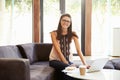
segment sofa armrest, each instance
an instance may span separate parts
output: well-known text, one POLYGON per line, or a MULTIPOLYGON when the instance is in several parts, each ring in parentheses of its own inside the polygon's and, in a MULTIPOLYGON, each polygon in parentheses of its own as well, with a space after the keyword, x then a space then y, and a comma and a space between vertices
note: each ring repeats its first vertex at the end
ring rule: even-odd
POLYGON ((0 80, 30 80, 30 72, 29 63, 28 59, 18 59, 4 58, 0 58, 0 80))

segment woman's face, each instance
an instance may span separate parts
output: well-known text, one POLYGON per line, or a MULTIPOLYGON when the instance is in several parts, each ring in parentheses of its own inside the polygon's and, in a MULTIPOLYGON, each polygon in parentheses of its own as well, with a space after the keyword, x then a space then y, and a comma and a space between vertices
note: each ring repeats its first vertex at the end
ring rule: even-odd
POLYGON ((71 19, 69 17, 65 16, 61 19, 61 23, 62 29, 66 29, 70 26, 71 22, 71 19))

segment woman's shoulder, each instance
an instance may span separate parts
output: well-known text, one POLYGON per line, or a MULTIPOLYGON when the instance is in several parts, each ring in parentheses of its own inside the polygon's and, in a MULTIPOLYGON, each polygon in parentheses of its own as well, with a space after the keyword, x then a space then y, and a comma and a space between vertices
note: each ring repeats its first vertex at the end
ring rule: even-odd
POLYGON ((74 35, 76 35, 78 34, 74 31, 72 31, 73 36, 74 35))
POLYGON ((57 31, 55 30, 51 32, 50 31, 51 35, 57 35, 57 31))
POLYGON ((74 31, 72 31, 72 34, 76 34, 76 32, 74 31))
POLYGON ((54 30, 49 33, 52 33, 57 32, 57 30, 54 30))
POLYGON ((74 31, 72 31, 72 35, 78 38, 78 36, 76 32, 74 31))

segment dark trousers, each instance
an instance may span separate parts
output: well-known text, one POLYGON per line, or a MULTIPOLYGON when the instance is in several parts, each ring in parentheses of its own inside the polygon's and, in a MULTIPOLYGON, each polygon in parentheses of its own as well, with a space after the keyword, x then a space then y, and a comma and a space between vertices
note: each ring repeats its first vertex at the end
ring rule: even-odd
POLYGON ((64 68, 65 70, 65 67, 69 66, 69 65, 57 60, 51 60, 49 63, 49 65, 55 69, 55 77, 54 75, 55 79, 56 80, 78 80, 76 79, 68 76, 63 72, 62 71, 64 68))

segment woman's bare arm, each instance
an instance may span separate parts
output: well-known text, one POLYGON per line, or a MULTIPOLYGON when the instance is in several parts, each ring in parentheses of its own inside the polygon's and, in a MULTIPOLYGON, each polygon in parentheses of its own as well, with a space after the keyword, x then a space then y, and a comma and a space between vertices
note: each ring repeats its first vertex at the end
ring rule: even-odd
POLYGON ((78 38, 74 36, 73 38, 77 52, 83 64, 86 65, 86 62, 82 53, 79 43, 78 38))
POLYGON ((57 36, 56 32, 51 32, 51 37, 53 44, 53 45, 55 48, 59 57, 60 57, 61 61, 67 64, 68 64, 68 62, 65 58, 60 49, 59 43, 58 42, 56 38, 56 34, 57 36))

